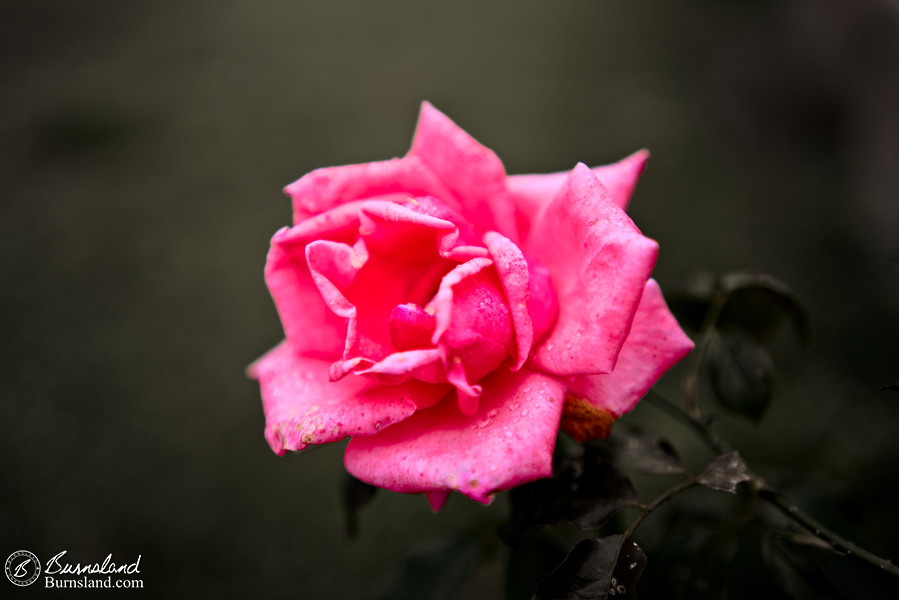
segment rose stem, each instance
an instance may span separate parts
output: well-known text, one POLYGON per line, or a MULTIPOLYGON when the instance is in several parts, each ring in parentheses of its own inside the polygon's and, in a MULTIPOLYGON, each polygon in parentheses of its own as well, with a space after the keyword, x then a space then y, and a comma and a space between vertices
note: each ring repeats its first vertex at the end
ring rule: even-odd
MULTIPOLYGON (((899 566, 862 548, 832 531, 791 503, 778 491, 747 467, 750 477, 749 484, 758 496, 776 508, 787 517, 829 545, 837 552, 854 556, 894 576, 899 578, 899 566)), ((645 399, 655 406, 659 407, 691 428, 714 451, 720 455, 730 450, 730 446, 715 433, 711 431, 705 422, 690 415, 686 411, 657 393, 651 391, 645 399)), ((666 492, 646 508, 651 509, 688 487, 694 482, 688 481, 666 492)), ((642 515, 628 530, 630 534, 642 519, 642 515)))

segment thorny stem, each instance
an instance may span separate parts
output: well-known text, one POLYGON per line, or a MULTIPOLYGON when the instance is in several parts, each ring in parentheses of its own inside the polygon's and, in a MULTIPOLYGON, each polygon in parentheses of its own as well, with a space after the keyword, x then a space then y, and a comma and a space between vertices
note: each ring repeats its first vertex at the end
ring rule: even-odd
POLYGON ((630 525, 623 535, 624 540, 630 538, 645 518, 658 507, 680 493, 699 484, 691 477, 689 479, 671 488, 659 496, 648 505, 640 505, 636 507, 642 512, 630 525))
POLYGON ((694 417, 689 414, 683 409, 654 391, 650 390, 644 398, 645 401, 667 412, 672 417, 680 421, 688 427, 699 436, 702 441, 714 452, 719 455, 727 453, 731 450, 730 446, 708 427, 707 421, 700 417, 694 417))
MULTIPOLYGON (((895 577, 899 577, 899 566, 862 548, 832 531, 788 501, 780 492, 772 487, 750 469, 749 474, 749 484, 759 497, 778 509, 782 514, 826 543, 834 550, 845 555, 851 555, 870 564, 895 577)), ((729 445, 710 429, 704 420, 691 416, 686 411, 657 393, 652 392, 645 398, 690 427, 715 452, 720 455, 730 450, 729 445)), ((696 483, 691 479, 673 488, 645 507, 644 511, 628 529, 626 535, 630 535, 649 512, 678 493, 692 486, 696 483)))
POLYGON ((793 505, 780 493, 753 475, 750 482, 759 482, 763 485, 758 492, 758 496, 771 504, 786 516, 826 543, 836 551, 848 555, 852 555, 877 567, 895 577, 899 577, 899 566, 893 564, 891 560, 882 558, 862 548, 825 527, 819 522, 793 505))

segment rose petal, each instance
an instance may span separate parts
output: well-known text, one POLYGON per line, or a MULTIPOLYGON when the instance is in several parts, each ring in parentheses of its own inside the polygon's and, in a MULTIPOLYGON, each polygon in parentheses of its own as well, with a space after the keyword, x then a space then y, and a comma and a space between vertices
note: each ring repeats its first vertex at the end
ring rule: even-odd
POLYGON ((419 408, 432 406, 451 388, 446 385, 434 385, 417 382, 411 382, 397 386, 379 386, 363 378, 350 377, 337 382, 328 381, 328 362, 297 355, 287 343, 282 343, 267 353, 248 369, 250 376, 259 380, 266 419, 266 437, 273 451, 280 455, 289 450, 301 450, 312 444, 328 443, 350 436, 372 435, 393 424, 408 418, 419 408))
POLYGON ((411 350, 392 353, 380 361, 360 370, 356 370, 356 375, 363 375, 369 378, 380 382, 393 384, 403 382, 413 378, 422 381, 430 383, 441 383, 447 381, 444 365, 445 353, 442 349, 432 348, 426 349, 411 350))
POLYGON ((457 228, 450 222, 417 212, 397 204, 380 201, 366 201, 358 205, 360 239, 353 245, 324 240, 308 243, 306 260, 316 284, 328 307, 347 322, 343 359, 334 364, 331 375, 336 379, 354 370, 362 370, 387 357, 394 349, 391 343, 389 324, 391 314, 398 304, 409 303, 424 304, 452 263, 442 258, 438 250, 446 237, 455 235, 457 228))
POLYGON ((653 268, 658 250, 658 243, 643 236, 622 209, 610 200, 594 174, 582 163, 573 170, 559 194, 536 219, 526 251, 549 267, 559 302, 559 315, 555 326, 545 342, 536 351, 535 360, 540 367, 552 373, 567 375, 611 372, 628 332, 645 285, 653 268))
MULTIPOLYGON (((343 354, 344 358, 354 358, 360 356, 378 359, 383 357, 387 352, 377 340, 359 333, 359 321, 357 308, 347 297, 347 292, 369 257, 346 244, 323 240, 319 240, 306 245, 306 260, 314 282, 326 304, 334 314, 346 320, 346 335, 343 354)), ((333 374, 336 379, 346 374, 346 370, 333 374)))
POLYGON ((527 306, 533 327, 533 338, 532 347, 540 344, 552 329, 558 314, 558 299, 552 281, 551 272, 541 263, 532 257, 528 260, 529 296, 527 306))
MULTIPOLYGON (((516 207, 518 215, 519 232, 522 240, 526 238, 535 217, 542 209, 552 201, 565 183, 568 171, 548 174, 515 175, 507 177, 507 186, 510 198, 516 207)), ((644 169, 649 156, 648 150, 641 150, 615 163, 596 167, 592 170, 608 192, 609 198, 623 209, 627 208, 638 180, 644 169)))
POLYGON ((510 312, 494 269, 489 269, 493 264, 490 259, 477 258, 458 266, 445 276, 436 295, 426 309, 435 312, 436 324, 432 342, 445 349, 447 361, 447 379, 456 386, 459 393, 459 405, 464 414, 471 414, 476 410, 480 387, 472 384, 495 369, 510 355, 513 333, 510 312))
POLYGON ((479 502, 488 503, 493 493, 551 475, 553 450, 562 409, 565 385, 555 377, 524 369, 516 372, 497 371, 483 382, 484 388, 477 413, 470 417, 463 416, 455 403, 445 401, 430 409, 420 411, 408 419, 370 437, 354 437, 346 448, 345 462, 348 471, 357 478, 377 486, 408 493, 457 490, 479 502))
POLYGON ((342 355, 347 331, 346 321, 334 314, 320 295, 307 266, 305 256, 305 243, 285 244, 277 242, 279 235, 288 234, 286 229, 276 235, 268 254, 265 269, 265 279, 278 311, 286 336, 295 351, 311 356, 334 359, 342 355))
POLYGON ((485 258, 475 258, 456 267, 442 278, 439 288, 437 293, 429 304, 434 312, 436 319, 436 325, 431 342, 436 345, 449 327, 452 320, 453 296, 453 287, 465 279, 492 265, 492 260, 485 258))
POLYGON ((607 374, 579 376, 572 378, 569 394, 586 399, 593 405, 610 413, 616 418, 630 411, 663 374, 690 352, 694 344, 684 333, 668 308, 657 283, 651 278, 647 283, 629 334, 622 348, 613 372, 607 374))
POLYGON ((398 350, 407 350, 428 348, 432 345, 430 340, 435 328, 436 320, 434 316, 415 304, 408 303, 398 305, 392 310, 388 324, 390 339, 394 347, 398 350))
POLYGON ((429 504, 434 512, 438 512, 444 506, 450 495, 450 492, 446 491, 434 491, 430 492, 423 492, 429 504))
POLYGON ((402 158, 384 161, 317 169, 285 187, 283 191, 293 199, 294 222, 298 223, 309 217, 348 202, 383 196, 398 198, 431 195, 454 203, 453 196, 435 174, 420 160, 413 155, 402 158))
POLYGON ((530 296, 529 267, 522 252, 511 240, 495 232, 488 232, 484 237, 484 241, 496 266, 496 271, 501 281, 510 311, 515 334, 516 346, 516 359, 512 370, 519 370, 529 356, 534 337, 534 328, 528 308, 530 296))
POLYGON ((608 192, 610 199, 623 209, 627 209, 638 181, 644 170, 649 157, 649 150, 641 149, 618 162, 593 168, 592 170, 608 192))
POLYGON ((450 235, 457 231, 455 226, 452 222, 419 212, 398 204, 376 201, 362 203, 360 210, 360 235, 365 238, 367 246, 371 252, 379 251, 386 254, 402 255, 408 261, 428 261, 435 257, 435 251, 443 237, 450 235))
POLYGON ((506 175, 501 161, 492 151, 480 144, 451 120, 427 102, 423 102, 412 146, 407 156, 419 158, 435 173, 460 202, 463 214, 481 231, 496 230, 514 239, 517 234, 514 230, 514 211, 507 198, 505 185, 506 175))

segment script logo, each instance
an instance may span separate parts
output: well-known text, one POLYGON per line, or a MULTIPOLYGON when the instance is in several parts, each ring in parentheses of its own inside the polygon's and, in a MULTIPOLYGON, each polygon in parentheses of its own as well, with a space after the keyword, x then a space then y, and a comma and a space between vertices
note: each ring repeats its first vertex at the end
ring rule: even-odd
POLYGON ((25 550, 20 550, 11 554, 6 561, 5 566, 5 573, 10 582, 18 586, 27 586, 32 584, 39 577, 41 570, 41 565, 35 554, 25 550))

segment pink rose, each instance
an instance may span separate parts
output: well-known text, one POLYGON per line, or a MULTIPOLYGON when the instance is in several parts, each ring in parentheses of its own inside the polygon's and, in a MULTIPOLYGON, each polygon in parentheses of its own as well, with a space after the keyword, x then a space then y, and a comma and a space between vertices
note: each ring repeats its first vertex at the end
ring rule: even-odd
POLYGON ((274 234, 264 274, 284 327, 286 340, 259 359, 248 372, 260 382, 268 442, 277 454, 352 437, 344 454, 346 467, 353 476, 374 485, 405 493, 424 493, 436 511, 454 489, 479 502, 489 502, 495 492, 551 475, 551 456, 560 426, 580 441, 606 436, 613 421, 630 410, 660 376, 693 348, 668 310, 657 284, 650 277, 659 250, 656 242, 643 236, 624 211, 649 154, 643 150, 617 163, 592 170, 580 163, 568 174, 507 176, 500 160, 427 102, 423 104, 411 150, 401 159, 315 170, 285 188, 293 203, 294 225, 274 234))

